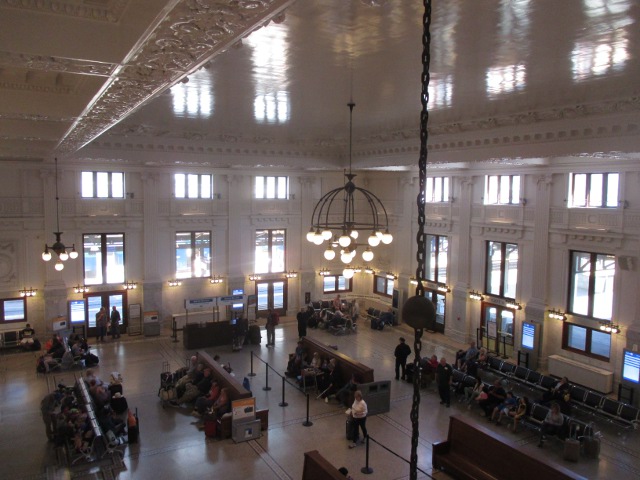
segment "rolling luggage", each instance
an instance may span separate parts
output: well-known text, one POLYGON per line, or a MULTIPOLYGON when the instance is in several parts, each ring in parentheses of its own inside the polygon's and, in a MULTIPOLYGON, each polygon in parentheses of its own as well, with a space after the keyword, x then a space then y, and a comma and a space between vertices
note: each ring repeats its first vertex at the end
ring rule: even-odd
POLYGON ((600 443, 599 432, 597 435, 594 431, 593 423, 590 423, 585 430, 583 439, 584 453, 586 457, 595 459, 599 458, 601 441, 600 443))
POLYGON ((139 421, 137 407, 134 414, 130 409, 129 411, 127 424, 128 431, 127 429, 128 443, 130 444, 134 444, 138 442, 139 436, 139 421))
POLYGON ((580 441, 576 438, 577 432, 576 433, 577 425, 575 424, 571 424, 570 427, 569 437, 564 441, 564 447, 563 458, 568 461, 575 462, 579 461, 580 449, 580 441))
POLYGON ((217 431, 217 419, 216 415, 209 415, 207 414, 203 416, 204 426, 204 432, 206 436, 211 438, 216 437, 217 431))
POLYGON ((261 343, 261 334, 260 327, 257 325, 253 325, 249 327, 249 333, 250 343, 253 345, 260 345, 261 343))
POLYGON ((347 440, 353 440, 353 417, 349 414, 346 421, 346 436, 347 440))

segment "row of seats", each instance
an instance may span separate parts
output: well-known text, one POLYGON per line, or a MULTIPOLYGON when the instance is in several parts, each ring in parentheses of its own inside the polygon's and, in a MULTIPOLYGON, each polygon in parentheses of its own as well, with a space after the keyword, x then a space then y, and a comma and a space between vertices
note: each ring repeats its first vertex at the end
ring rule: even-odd
MULTIPOLYGON (((613 422, 623 426, 637 428, 640 423, 640 409, 622 402, 612 399, 601 393, 576 385, 571 384, 569 391, 572 404, 590 413, 597 414, 613 422)), ((542 374, 536 371, 504 361, 498 357, 489 357, 487 364, 487 369, 508 378, 519 382, 531 388, 546 391, 554 387, 558 380, 554 377, 542 374)))

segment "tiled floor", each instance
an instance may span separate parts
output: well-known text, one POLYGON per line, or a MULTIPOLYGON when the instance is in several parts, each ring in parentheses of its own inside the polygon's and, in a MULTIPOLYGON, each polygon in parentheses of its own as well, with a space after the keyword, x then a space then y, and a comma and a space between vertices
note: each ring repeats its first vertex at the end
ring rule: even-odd
MULTIPOLYGON (((285 385, 286 407, 278 406, 282 399, 282 380, 270 367, 283 374, 288 353, 293 351, 297 337, 295 324, 284 321, 276 332, 276 348, 268 349, 264 346, 246 346, 241 352, 232 352, 230 347, 207 349, 230 362, 235 374, 242 379, 250 370, 251 350, 255 354, 251 384, 259 408, 269 408, 270 427, 259 439, 237 444, 229 440, 209 440, 199 431, 187 409, 163 408, 157 396, 162 363, 169 360, 172 370, 182 365, 191 353, 166 335, 158 337, 127 337, 102 344, 94 350, 100 357, 99 375, 106 380, 114 369, 124 376, 124 390, 130 406, 138 408, 140 419, 140 443, 126 448, 123 463, 107 459, 98 465, 88 464, 65 467, 46 438, 39 410, 40 399, 59 383, 72 383, 80 370, 36 376, 34 353, 7 354, 0 357, 0 479, 116 478, 121 479, 202 479, 206 478, 278 480, 302 478, 303 452, 317 449, 336 466, 346 466, 356 479, 408 479, 411 425, 409 415, 412 399, 412 385, 393 379, 393 349, 402 334, 412 346, 413 333, 407 327, 397 327, 380 332, 364 328, 355 335, 336 337, 324 331, 310 330, 309 335, 337 347, 340 351, 374 367, 376 380, 392 379, 391 411, 368 418, 367 427, 372 439, 369 461, 373 473, 367 476, 360 471, 366 464, 365 447, 350 450, 345 435, 344 408, 334 403, 326 404, 312 396, 308 409, 313 426, 303 426, 306 416, 306 397, 290 386, 285 385), (271 391, 262 390, 268 377, 271 391)), ((563 462, 558 442, 549 441, 543 452, 559 463, 589 478, 636 479, 640 477, 640 432, 620 429, 600 420, 595 424, 604 434, 600 460, 581 458, 577 464, 563 462)), ((461 413, 472 416, 485 425, 490 423, 455 402, 449 410, 441 406, 433 390, 423 390, 420 411, 419 469, 419 479, 431 476, 431 444, 446 437, 449 413, 461 413)), ((423 354, 452 357, 457 347, 441 335, 426 334, 423 340, 423 354)), ((526 449, 536 450, 537 436, 528 431, 517 434, 491 426, 526 449)), ((447 478, 436 472, 436 478, 447 478)))

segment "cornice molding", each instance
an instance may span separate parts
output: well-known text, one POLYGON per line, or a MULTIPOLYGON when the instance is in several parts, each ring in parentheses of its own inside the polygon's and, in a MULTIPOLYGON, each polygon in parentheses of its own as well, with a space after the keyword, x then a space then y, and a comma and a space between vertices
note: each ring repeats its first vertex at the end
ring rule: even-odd
POLYGON ((26 70, 52 72, 69 73, 87 75, 108 76, 116 69, 116 64, 82 60, 71 59, 60 57, 53 57, 0 51, 0 66, 6 67, 26 69, 26 70))
POLYGON ((0 0, 0 7, 7 7, 17 9, 30 10, 39 12, 79 18, 95 21, 115 23, 119 21, 123 12, 131 0, 107 0, 106 5, 102 7, 94 2, 88 6, 86 2, 81 2, 74 0, 0 0))

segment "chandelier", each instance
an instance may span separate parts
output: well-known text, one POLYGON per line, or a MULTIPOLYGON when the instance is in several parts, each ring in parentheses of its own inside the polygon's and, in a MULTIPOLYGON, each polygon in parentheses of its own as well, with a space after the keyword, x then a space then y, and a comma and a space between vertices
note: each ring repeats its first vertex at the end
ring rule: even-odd
MULTIPOLYGON (((324 195, 315 206, 312 216, 311 227, 306 237, 308 241, 317 245, 322 245, 326 240, 328 244, 323 257, 330 262, 335 258, 338 250, 342 262, 349 265, 355 257, 358 247, 362 247, 361 252, 362 259, 368 263, 375 257, 371 248, 377 247, 381 243, 390 244, 394 238, 389 232, 387 211, 378 197, 370 191, 356 186, 352 180, 357 176, 352 173, 352 144, 353 136, 352 131, 354 102, 349 102, 348 106, 350 110, 349 137, 349 173, 345 173, 346 181, 344 186, 332 190, 324 195), (366 205, 365 212, 356 214, 356 203, 366 205), (366 243, 357 242, 367 234, 366 243), (356 193, 363 199, 357 202, 356 193)), ((346 278, 350 278, 354 275, 353 268, 346 267, 343 273, 346 278)))
POLYGON ((68 258, 75 259, 78 257, 78 253, 75 248, 75 243, 71 247, 67 247, 62 243, 61 238, 62 233, 59 226, 59 207, 58 184, 58 162, 56 157, 55 160, 55 178, 56 200, 56 223, 57 231, 53 232, 56 238, 55 243, 51 246, 46 244, 41 258, 46 262, 50 261, 52 257, 50 250, 56 253, 58 257, 55 268, 58 272, 64 269, 64 263, 68 258))

